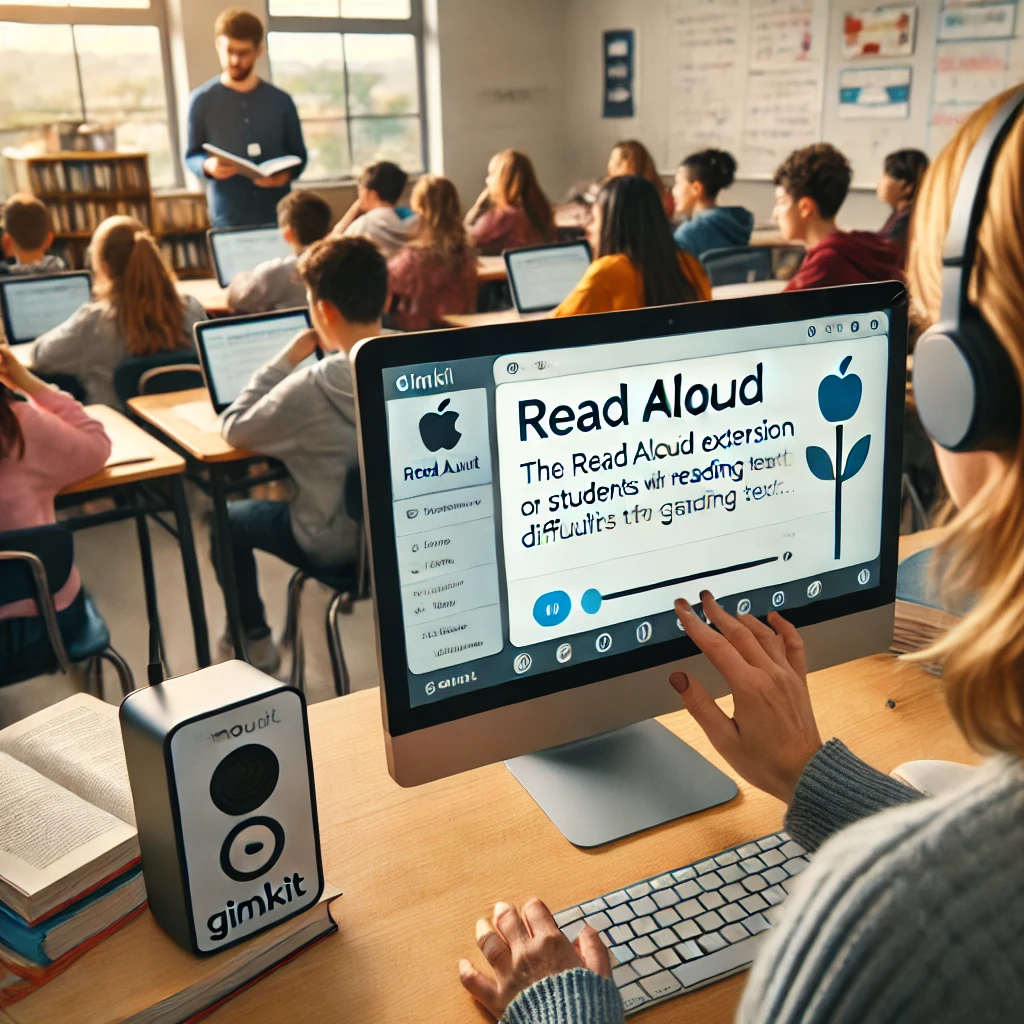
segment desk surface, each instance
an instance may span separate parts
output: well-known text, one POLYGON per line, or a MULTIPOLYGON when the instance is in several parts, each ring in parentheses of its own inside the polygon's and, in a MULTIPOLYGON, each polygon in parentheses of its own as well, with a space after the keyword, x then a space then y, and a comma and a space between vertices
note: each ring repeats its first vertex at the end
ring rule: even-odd
POLYGON ((135 451, 144 451, 152 455, 149 460, 106 467, 98 473, 62 490, 61 495, 76 494, 113 486, 128 484, 183 473, 185 468, 185 460, 116 410, 107 406, 98 404, 85 407, 87 414, 102 423, 115 448, 121 447, 135 451))
POLYGON ((176 286, 180 295, 194 297, 210 315, 225 315, 231 312, 227 302, 227 289, 220 286, 216 278, 201 279, 179 280, 176 286))
MULTIPOLYGON (((312 706, 309 711, 325 875, 346 893, 334 906, 340 932, 215 1012, 210 1024, 262 1020, 330 1020, 337 1023, 418 1021, 422 1024, 479 1024, 486 1019, 459 985, 455 966, 462 955, 481 961, 475 950, 474 923, 500 898, 521 901, 538 894, 555 909, 704 856, 779 828, 783 806, 739 780, 740 796, 728 804, 595 850, 579 850, 565 842, 503 765, 494 765, 415 789, 402 790, 387 775, 375 689, 312 706)), ((881 655, 814 674, 809 681, 823 737, 838 735, 874 766, 886 771, 911 758, 941 758, 977 764, 978 760, 949 718, 938 681, 917 668, 881 655)), ((145 991, 146 963, 157 964, 169 943, 147 914, 109 939, 44 988, 7 1010, 15 1024, 41 1024, 74 1016, 77 1024, 106 1021, 140 1007, 127 1001, 145 991)), ((745 980, 741 975, 650 1010, 640 1018, 646 1024, 690 1019, 707 1024, 731 1021, 745 980)), ((661 721, 719 767, 726 767, 687 713, 678 712, 661 721)))
POLYGON ((716 286, 712 288, 713 299, 718 300, 753 296, 777 294, 784 290, 788 282, 784 280, 769 279, 764 281, 746 282, 716 286))
POLYGON ((478 281, 481 283, 507 280, 507 270, 503 256, 481 256, 478 260, 478 281))
POLYGON ((130 400, 128 405, 135 414, 157 428, 172 441, 198 461, 212 463, 234 461, 251 457, 253 453, 233 447, 222 438, 219 432, 203 431, 196 425, 178 415, 176 407, 190 403, 209 402, 209 397, 205 387, 178 392, 138 397, 130 400))

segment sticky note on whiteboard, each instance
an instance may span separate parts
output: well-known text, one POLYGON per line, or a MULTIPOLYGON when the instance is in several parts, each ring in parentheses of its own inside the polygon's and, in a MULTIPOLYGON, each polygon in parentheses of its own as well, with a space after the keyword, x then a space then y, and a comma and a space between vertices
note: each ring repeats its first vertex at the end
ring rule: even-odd
POLYGON ((629 57, 629 45, 626 40, 621 39, 610 42, 607 47, 607 57, 629 57))

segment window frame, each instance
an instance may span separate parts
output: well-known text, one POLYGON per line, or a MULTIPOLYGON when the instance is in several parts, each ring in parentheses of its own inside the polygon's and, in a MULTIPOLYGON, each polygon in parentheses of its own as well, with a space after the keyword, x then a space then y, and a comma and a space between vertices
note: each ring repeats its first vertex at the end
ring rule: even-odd
MULTIPOLYGON (((6 4, 0 0, 0 21, 45 25, 151 26, 157 28, 159 34, 167 115, 167 126, 171 162, 174 173, 173 188, 183 188, 184 179, 177 107, 166 0, 149 0, 149 6, 144 8, 118 7, 99 7, 16 4, 6 4)), ((75 69, 83 119, 88 117, 77 48, 75 54, 75 69)))
MULTIPOLYGON (((420 157, 421 171, 425 173, 428 166, 428 142, 426 118, 426 92, 423 0, 409 0, 410 16, 406 19, 382 18, 361 18, 270 15, 270 0, 266 0, 265 7, 266 32, 295 33, 321 33, 347 35, 357 34, 380 35, 409 35, 413 37, 416 62, 417 114, 420 130, 420 157)), ((350 161, 352 157, 352 122, 362 120, 387 119, 395 115, 367 115, 351 113, 348 83, 348 64, 345 58, 345 121, 350 161)), ((348 184, 355 180, 355 175, 351 173, 337 178, 321 179, 322 183, 335 183, 348 184)), ((270 66, 269 51, 266 58, 270 66)))

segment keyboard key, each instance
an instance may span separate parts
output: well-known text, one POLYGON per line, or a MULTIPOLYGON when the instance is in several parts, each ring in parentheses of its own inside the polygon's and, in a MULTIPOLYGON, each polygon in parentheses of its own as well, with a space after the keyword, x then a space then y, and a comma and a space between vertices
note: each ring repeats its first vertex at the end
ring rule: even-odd
POLYGON ((696 881, 689 880, 676 886, 675 891, 682 900, 691 899, 699 894, 703 891, 696 881))
POLYGON ((698 876, 714 870, 716 865, 713 859, 708 859, 694 865, 694 870, 698 876))
POLYGON ((635 936, 628 924, 613 926, 607 933, 613 944, 618 945, 626 943, 633 939, 635 936))
POLYGON ((770 835, 758 841, 757 845, 763 850, 768 850, 773 849, 781 845, 782 841, 777 835, 770 835))
POLYGON ((585 923, 581 918, 561 928, 562 933, 570 942, 574 942, 582 931, 585 923))
POLYGON ((681 983, 668 971, 664 971, 656 975, 646 978, 641 982, 641 986, 654 998, 660 998, 682 989, 681 983))
POLYGON ((670 874, 666 874, 654 879, 649 883, 654 890, 664 889, 673 885, 674 880, 670 874))
POLYGON ((747 875, 755 874, 763 870, 766 866, 762 860, 758 857, 752 857, 742 861, 739 865, 747 875))
POLYGON ((664 968, 670 968, 680 964, 681 960, 673 948, 667 948, 661 950, 655 954, 655 958, 664 968))
POLYGON ((585 915, 580 907, 572 907, 557 913, 553 915, 555 922, 560 928, 582 918, 585 915))
POLYGON ((747 912, 740 906, 734 903, 730 903, 720 908, 718 912, 727 922, 734 922, 742 919, 747 916, 747 912))
POLYGON ((677 953, 687 962, 694 960, 705 955, 695 941, 686 941, 676 947, 677 953))
POLYGON ((639 899, 633 900, 629 905, 637 916, 642 916, 654 913, 658 908, 657 904, 648 895, 639 899))
POLYGON ((779 849, 764 851, 760 856, 761 860, 770 867, 773 867, 784 862, 785 858, 779 849))
POLYGON ((728 973, 747 966, 752 962, 765 939, 765 935, 761 934, 734 944, 712 954, 687 962, 671 971, 686 989, 694 988, 728 973))
POLYGON ((792 876, 794 876, 805 869, 809 865, 809 861, 803 857, 798 857, 788 861, 784 865, 785 870, 792 876))
POLYGON ((742 884, 749 892, 758 892, 766 888, 767 884, 764 878, 759 875, 753 875, 743 880, 742 884))
POLYGON ((768 929, 770 926, 768 921, 762 914, 758 913, 746 918, 743 923, 747 930, 753 934, 757 934, 768 929))
POLYGON ((714 859, 719 867, 735 864, 740 859, 738 854, 733 851, 728 851, 715 857, 714 859))
POLYGON ((670 928, 666 928, 654 933, 650 937, 655 944, 661 949, 674 945, 678 940, 674 931, 670 928))
POLYGON ((720 888, 725 883, 721 876, 716 872, 711 872, 699 877, 698 881, 701 887, 706 891, 720 888))
POLYGON ((608 932, 599 932, 598 936, 600 940, 605 946, 606 948, 612 946, 612 941, 608 936, 608 932))
POLYGON ((717 932, 712 932, 702 936, 696 941, 706 953, 713 953, 721 949, 727 945, 726 940, 717 932))
POLYGON ((737 882, 729 885, 719 891, 723 898, 730 903, 735 902, 748 894, 746 889, 742 885, 737 882))
POLYGON ((746 874, 738 864, 732 864, 720 869, 718 872, 719 876, 727 883, 733 883, 743 878, 746 874))
POLYGON ((636 915, 629 904, 623 904, 611 908, 608 912, 608 915, 615 924, 623 924, 634 919, 636 915))
POLYGON ((586 903, 581 906, 584 916, 587 916, 595 914, 606 909, 607 906, 603 898, 597 898, 586 903))
POLYGON ((601 911, 585 918, 586 922, 596 931, 601 932, 611 927, 613 923, 609 916, 605 912, 601 911))
POLYGON ((655 952, 657 948, 653 942, 649 937, 646 936, 635 939, 629 943, 629 947, 637 957, 642 957, 649 956, 655 952))
POLYGON ((688 919, 704 913, 704 907, 696 900, 689 900, 680 904, 675 908, 683 919, 688 919))
POLYGON ((623 890, 620 890, 613 893, 606 895, 604 899, 609 908, 618 906, 626 902, 629 898, 628 894, 623 890))
POLYGON ((719 934, 730 944, 740 941, 748 937, 750 933, 747 930, 742 924, 737 923, 733 923, 725 926, 719 934))
POLYGON ((776 866, 763 873, 762 876, 768 884, 775 885, 784 880, 788 877, 787 873, 784 868, 780 866, 776 866))
POLYGON ((701 927, 702 931, 706 933, 714 931, 721 927, 725 922, 715 911, 711 911, 697 918, 696 923, 701 927))
POLYGON ((658 926, 652 917, 647 916, 638 918, 631 922, 631 926, 636 934, 640 936, 646 935, 656 930, 658 926))
POLYGON ((652 956, 633 960, 630 965, 639 977, 643 977, 660 972, 662 967, 652 956))
POLYGON ((637 984, 629 984, 619 992, 621 998, 623 1002, 624 1008, 628 1011, 637 1009, 651 1002, 652 998, 637 984))
POLYGON ((791 858, 803 856, 806 852, 804 848, 794 841, 791 840, 783 844, 780 851, 787 860, 791 858))
POLYGON ((679 914, 672 908, 668 908, 659 912, 654 915, 655 920, 661 927, 667 927, 681 921, 679 914))
POLYGON ((784 843, 790 841, 791 837, 787 831, 783 830, 778 833, 777 834, 781 842, 784 843))
POLYGON ((657 906, 663 909, 674 905, 680 902, 680 897, 674 888, 667 888, 655 892, 652 897, 657 906))
POLYGON ((768 909, 769 905, 760 895, 755 894, 741 901, 741 905, 751 914, 768 909))
POLYGON ((702 895, 698 900, 706 910, 713 910, 725 904, 725 900, 719 892, 714 891, 702 895))
POLYGON ((617 967, 613 968, 613 979, 616 985, 620 987, 637 980, 637 974, 628 964, 624 964, 617 967))
POLYGON ((685 867, 672 872, 673 878, 678 882, 683 882, 694 878, 696 873, 692 867, 685 867))
POLYGON ((776 905, 782 902, 786 897, 785 891, 779 886, 773 886, 761 892, 760 896, 771 905, 776 905))
POLYGON ((626 891, 631 899, 637 899, 649 894, 651 890, 647 882, 641 882, 634 886, 627 889, 626 891))
POLYGON ((742 846, 738 847, 736 851, 740 858, 749 858, 757 855, 760 851, 760 847, 755 843, 749 843, 742 846))
POLYGON ((674 926, 674 930, 681 940, 695 939, 701 934, 701 930, 694 920, 681 922, 674 926))
POLYGON ((625 963, 633 959, 635 955, 627 945, 620 946, 612 947, 609 952, 620 964, 625 963))

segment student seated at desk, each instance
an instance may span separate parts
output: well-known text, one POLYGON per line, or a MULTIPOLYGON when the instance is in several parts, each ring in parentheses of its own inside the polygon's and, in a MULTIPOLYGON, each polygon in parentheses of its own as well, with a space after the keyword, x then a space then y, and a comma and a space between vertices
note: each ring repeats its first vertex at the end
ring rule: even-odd
POLYGON ((418 227, 415 217, 402 218, 395 209, 407 184, 408 176, 400 167, 388 160, 368 166, 361 176, 358 185, 358 197, 332 231, 334 237, 365 236, 375 243, 386 259, 392 257, 407 243, 418 227))
MULTIPOLYGON (((65 487, 102 470, 112 445, 102 425, 87 415, 82 406, 69 395, 43 382, 20 363, 9 347, 0 344, 0 532, 46 526, 56 522, 54 498, 65 487)), ((0 664, 13 663, 16 653, 19 661, 29 664, 44 660, 51 646, 34 600, 0 606, 0 664), (38 646, 40 653, 38 659, 31 650, 38 646)), ((72 634, 84 614, 81 579, 75 567, 54 595, 58 625, 72 634)))
POLYGON ((699 262, 693 256, 676 248, 655 187, 645 178, 629 175, 611 179, 602 188, 594 205, 587 236, 595 258, 579 283, 553 313, 555 317, 623 310, 710 299, 710 283, 699 262))
POLYGON ((673 236, 678 246, 699 258, 703 253, 713 249, 745 246, 749 245, 755 219, 751 211, 739 206, 721 207, 717 205, 718 193, 733 184, 737 165, 731 154, 719 149, 708 149, 689 155, 678 168, 673 191, 676 212, 685 218, 675 229, 673 236))
POLYGON ((285 242, 292 250, 292 255, 271 259, 260 264, 251 271, 243 271, 235 276, 227 291, 227 304, 234 311, 245 315, 304 306, 306 302, 305 289, 296 270, 297 259, 308 246, 325 237, 330 229, 331 209, 325 200, 309 190, 298 190, 289 193, 280 200, 277 207, 278 224, 285 242))
POLYGON ((388 268, 392 297, 392 326, 401 331, 417 331, 444 327, 446 315, 475 312, 478 287, 476 251, 470 243, 463 223, 457 190, 449 179, 426 174, 418 180, 411 197, 412 207, 419 219, 419 230, 407 246, 389 261, 388 268))
MULTIPOLYGON (((367 238, 327 239, 316 243, 301 256, 297 267, 307 290, 314 329, 298 334, 275 359, 257 371, 244 391, 222 417, 222 435, 230 444, 282 460, 287 468, 297 491, 291 503, 248 499, 229 504, 233 560, 242 620, 251 662, 270 674, 281 664, 259 594, 254 549, 266 551, 306 571, 338 569, 355 560, 357 531, 344 509, 344 483, 348 468, 357 461, 354 397, 348 353, 360 339, 382 333, 381 319, 388 295, 387 264, 377 248, 367 238), (294 373, 293 369, 312 354, 318 343, 325 356, 317 365, 294 373)), ((221 656, 232 657, 233 645, 227 635, 220 640, 221 656)), ((218 566, 221 553, 214 551, 214 565, 218 566)))
POLYGON ((666 215, 670 219, 676 214, 674 193, 666 188, 653 158, 647 148, 637 140, 622 140, 614 146, 609 156, 606 181, 613 178, 631 175, 639 176, 649 181, 656 190, 666 215))
POLYGON ((173 271, 167 266, 151 234, 137 219, 116 215, 99 224, 90 245, 95 299, 34 342, 33 365, 37 372, 76 376, 86 390, 89 402, 119 406, 112 379, 117 363, 130 356, 141 356, 194 347, 192 326, 207 316, 197 299, 178 296, 173 271))
POLYGON ((554 241, 556 235, 552 207, 540 186, 530 158, 518 151, 510 149, 494 155, 489 162, 485 187, 466 216, 465 223, 473 243, 482 255, 500 255, 506 250, 554 241))
POLYGON ((776 195, 774 217, 785 241, 801 241, 807 244, 806 255, 799 269, 786 286, 786 291, 842 285, 903 278, 901 252, 871 232, 860 231, 844 232, 836 226, 836 216, 848 193, 852 174, 850 166, 844 155, 829 144, 815 144, 793 152, 777 170, 774 179, 776 195))
POLYGON ((61 257, 48 253, 54 239, 50 214, 42 201, 29 193, 15 193, 3 205, 4 231, 1 244, 5 259, 0 261, 0 275, 31 275, 56 273, 67 269, 65 261, 61 257))
POLYGON ((923 177, 929 165, 929 157, 918 149, 904 149, 889 154, 885 159, 883 172, 876 189, 878 198, 892 209, 891 214, 878 234, 881 239, 898 248, 905 254, 907 235, 916 197, 923 177))
MULTIPOLYGON (((1020 1019, 1024 996, 1024 715, 1024 663, 1022 657, 1024 514, 1024 421, 1017 401, 1004 411, 1016 436, 1000 448, 959 454, 936 448, 945 481, 958 512, 938 556, 945 561, 942 593, 980 595, 968 614, 945 638, 913 660, 944 662, 942 686, 955 723, 975 748, 992 756, 966 782, 929 799, 866 764, 835 738, 822 745, 808 692, 804 645, 797 631, 775 612, 766 624, 748 615, 734 618, 703 592, 702 605, 716 632, 681 601, 676 608, 683 627, 727 681, 733 693, 732 718, 717 705, 697 680, 679 672, 670 679, 690 714, 738 775, 788 805, 784 826, 799 844, 814 852, 754 962, 736 1018, 740 1024, 961 1024, 1007 1024, 1020 1019)), ((574 947, 560 934, 546 905, 531 899, 521 909, 499 902, 491 919, 477 922, 477 943, 495 975, 460 961, 460 980, 484 1006, 510 1024, 621 1024, 624 1011, 598 934, 586 926, 574 947)), ((1024 243, 1018 226, 1024 221, 1024 119, 1018 116, 995 162, 980 231, 972 300, 1012 360, 1018 390, 1024 358, 1024 243)), ((970 153, 1007 93, 970 114, 922 184, 907 275, 923 327, 942 316, 942 254, 957 188, 970 153)), ((691 1020, 690 1007, 679 1006, 678 1020, 691 1020)))

